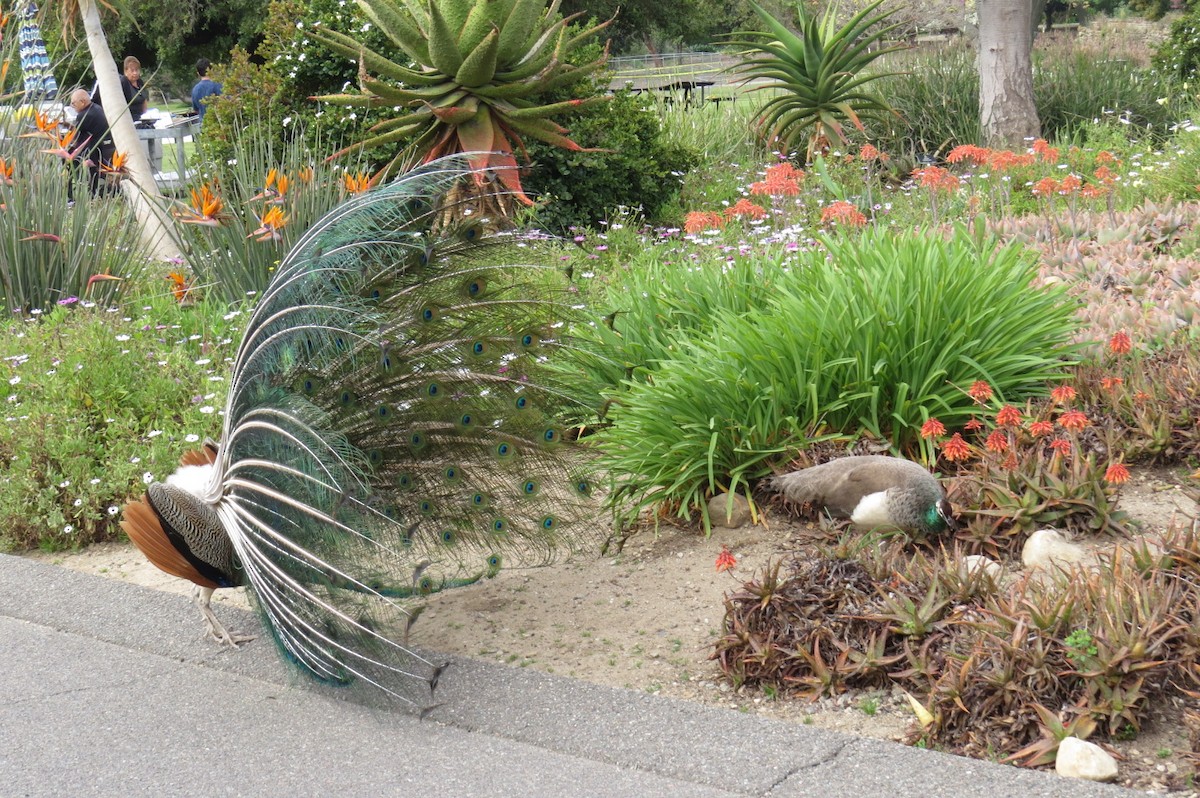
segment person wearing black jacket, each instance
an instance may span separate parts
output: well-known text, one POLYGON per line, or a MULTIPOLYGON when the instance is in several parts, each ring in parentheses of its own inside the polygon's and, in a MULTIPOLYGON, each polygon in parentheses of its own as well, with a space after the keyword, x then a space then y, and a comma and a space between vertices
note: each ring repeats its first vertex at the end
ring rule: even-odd
POLYGON ((116 150, 107 119, 101 106, 92 102, 87 91, 83 89, 77 89, 71 94, 70 105, 76 110, 75 135, 68 149, 59 149, 54 152, 65 160, 84 165, 89 171, 89 184, 93 196, 98 195, 105 184, 102 178, 102 165, 111 165, 116 150))
MULTIPOLYGON (((119 76, 126 103, 129 107, 132 118, 136 123, 147 109, 148 88, 141 76, 141 67, 140 60, 134 56, 127 56, 123 63, 123 73, 119 76)), ((98 85, 93 92, 91 98, 93 104, 102 105, 98 85)))

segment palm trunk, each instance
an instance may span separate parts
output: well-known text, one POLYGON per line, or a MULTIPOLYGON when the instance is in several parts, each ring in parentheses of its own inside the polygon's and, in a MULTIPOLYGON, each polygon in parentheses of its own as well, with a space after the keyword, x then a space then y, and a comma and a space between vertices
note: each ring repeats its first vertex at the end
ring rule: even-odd
POLYGON ((161 195, 154 180, 147 152, 137 134, 121 88, 119 74, 102 26, 96 0, 79 0, 79 8, 106 118, 110 126, 117 151, 126 153, 129 179, 122 181, 122 188, 140 227, 141 241, 145 251, 158 260, 179 259, 181 254, 169 227, 171 223, 162 208, 161 195))
POLYGON ((1032 9, 1030 0, 978 0, 981 127, 985 144, 992 147, 1024 148, 1027 139, 1036 138, 1040 133, 1040 125, 1033 97, 1032 72, 1032 9))

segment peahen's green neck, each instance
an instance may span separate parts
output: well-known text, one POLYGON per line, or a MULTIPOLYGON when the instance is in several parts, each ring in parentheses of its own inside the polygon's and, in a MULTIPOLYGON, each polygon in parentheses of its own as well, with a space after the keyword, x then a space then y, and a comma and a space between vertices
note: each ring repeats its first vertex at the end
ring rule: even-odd
POLYGON ((939 511, 936 503, 929 506, 923 516, 924 527, 932 533, 937 533, 948 529, 948 525, 945 519, 939 511))

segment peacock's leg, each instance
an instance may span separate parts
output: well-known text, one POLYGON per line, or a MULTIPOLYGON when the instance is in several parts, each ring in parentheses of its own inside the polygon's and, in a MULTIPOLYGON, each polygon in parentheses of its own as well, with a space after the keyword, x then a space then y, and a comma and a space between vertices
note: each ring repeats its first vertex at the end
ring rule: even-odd
POLYGON ((244 635, 235 631, 230 633, 217 618, 210 605, 214 589, 197 585, 193 594, 193 601, 199 609, 207 624, 206 636, 218 643, 236 649, 240 643, 248 642, 256 638, 252 635, 244 635))

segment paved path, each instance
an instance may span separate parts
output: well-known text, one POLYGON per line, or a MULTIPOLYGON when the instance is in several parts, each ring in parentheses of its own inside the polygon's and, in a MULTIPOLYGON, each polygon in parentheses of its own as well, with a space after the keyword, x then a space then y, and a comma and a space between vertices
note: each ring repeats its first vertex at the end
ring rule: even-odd
MULTIPOLYGON (((904 798, 1132 796, 1132 792, 807 727, 463 658, 444 673, 437 695, 445 703, 423 721, 407 713, 364 706, 347 700, 345 691, 315 687, 283 667, 272 645, 257 640, 237 652, 222 651, 199 637, 200 618, 186 598, 0 554, 0 796, 434 795, 458 798, 495 797, 703 798, 723 796, 836 796, 904 798)), ((232 619, 231 627, 252 630, 258 621, 248 613, 232 619)), ((226 620, 237 611, 220 607, 226 620)))

